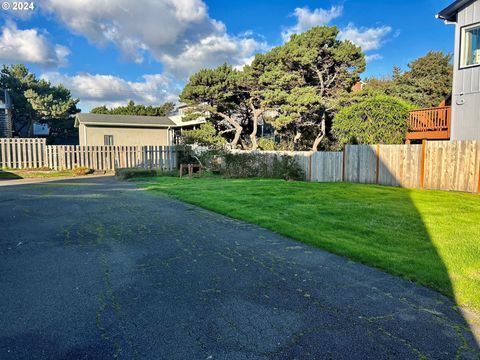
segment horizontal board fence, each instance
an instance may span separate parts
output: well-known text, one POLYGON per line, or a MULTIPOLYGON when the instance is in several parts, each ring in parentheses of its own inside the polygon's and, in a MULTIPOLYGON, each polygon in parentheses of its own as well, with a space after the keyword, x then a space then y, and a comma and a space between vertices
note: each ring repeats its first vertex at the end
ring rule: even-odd
POLYGON ((289 152, 259 151, 255 152, 272 156, 294 156, 305 173, 307 181, 324 182, 347 182, 393 186, 422 189, 431 189, 480 193, 480 141, 426 141, 420 145, 347 145, 343 152, 289 152))
POLYGON ((178 149, 174 146, 89 146, 67 145, 46 145, 45 139, 0 139, 0 168, 27 169, 49 168, 57 170, 66 170, 78 167, 84 167, 95 170, 111 171, 120 168, 132 168, 136 167, 153 168, 169 171, 177 168, 178 156, 178 149))

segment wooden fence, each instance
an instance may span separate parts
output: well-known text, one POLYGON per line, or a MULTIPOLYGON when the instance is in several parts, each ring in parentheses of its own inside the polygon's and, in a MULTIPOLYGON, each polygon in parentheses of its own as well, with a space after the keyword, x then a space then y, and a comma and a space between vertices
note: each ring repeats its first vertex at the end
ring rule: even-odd
MULTIPOLYGON (((260 152, 272 156, 284 155, 294 157, 306 174, 306 180, 320 182, 351 182, 377 184, 410 188, 448 190, 480 193, 480 141, 429 141, 419 145, 347 145, 343 152, 260 152)), ((0 167, 22 169, 33 168, 72 169, 76 167, 85 167, 96 170, 113 170, 117 168, 138 167, 172 170, 177 168, 179 149, 173 146, 78 146, 60 145, 54 146, 46 145, 45 139, 0 139, 0 167)))
POLYGON ((8 138, 0 138, 0 167, 20 169, 31 168, 39 168, 46 167, 45 149, 46 145, 46 140, 42 139, 24 138, 26 139, 8 138))
POLYGON ((15 139, 0 139, 0 168, 25 169, 48 168, 59 170, 72 169, 76 167, 85 167, 91 169, 108 171, 120 168, 130 168, 134 167, 155 168, 166 170, 174 170, 177 166, 177 148, 173 146, 88 146, 66 145, 46 145, 45 139, 15 139))
POLYGON ((397 186, 408 188, 431 189, 480 193, 480 141, 426 141, 421 145, 347 145, 343 152, 260 152, 273 155, 280 155, 295 156, 306 175, 306 180, 318 182, 348 182, 397 186))

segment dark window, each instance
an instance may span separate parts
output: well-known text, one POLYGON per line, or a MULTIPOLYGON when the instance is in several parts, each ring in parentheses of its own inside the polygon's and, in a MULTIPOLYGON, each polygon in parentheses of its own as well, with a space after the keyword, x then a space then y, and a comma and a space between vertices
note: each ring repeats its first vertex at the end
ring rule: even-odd
POLYGON ((113 135, 104 135, 104 145, 114 145, 114 142, 113 135))

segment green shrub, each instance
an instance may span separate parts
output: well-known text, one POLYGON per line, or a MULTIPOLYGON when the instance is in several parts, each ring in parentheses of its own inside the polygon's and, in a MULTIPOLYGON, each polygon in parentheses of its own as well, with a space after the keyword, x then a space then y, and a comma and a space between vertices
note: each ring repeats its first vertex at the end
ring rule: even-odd
POLYGON ((132 168, 126 168, 122 169, 115 169, 115 176, 119 177, 120 179, 124 180, 132 178, 152 177, 163 176, 178 176, 178 170, 169 171, 165 171, 158 169, 154 169, 132 168))
POLYGON ((86 167, 75 167, 72 171, 74 176, 84 176, 93 173, 93 170, 86 167))
POLYGON ((251 178, 255 177, 276 178, 288 180, 305 180, 305 174, 297 162, 293 157, 277 155, 258 153, 228 153, 223 156, 223 163, 220 172, 223 176, 233 178, 251 178))
POLYGON ((272 151, 276 149, 276 145, 274 141, 272 139, 264 138, 259 138, 257 142, 259 149, 267 151, 272 151))
POLYGON ((222 137, 211 123, 203 124, 197 129, 183 131, 182 138, 186 144, 197 144, 201 145, 217 147, 221 147, 227 143, 226 139, 222 137))
POLYGON ((409 112, 412 108, 410 105, 403 101, 390 96, 378 95, 365 99, 360 102, 344 108, 335 116, 332 126, 332 132, 341 145, 348 144, 402 144, 405 137, 408 125, 409 112))
POLYGON ((288 156, 275 156, 273 159, 272 170, 273 174, 272 175, 273 178, 282 178, 288 181, 300 181, 305 180, 305 173, 298 163, 295 158, 288 156))
POLYGON ((196 155, 196 162, 200 162, 203 167, 205 171, 210 172, 217 174, 221 173, 221 170, 224 164, 224 158, 226 154, 225 150, 217 149, 202 152, 196 155))

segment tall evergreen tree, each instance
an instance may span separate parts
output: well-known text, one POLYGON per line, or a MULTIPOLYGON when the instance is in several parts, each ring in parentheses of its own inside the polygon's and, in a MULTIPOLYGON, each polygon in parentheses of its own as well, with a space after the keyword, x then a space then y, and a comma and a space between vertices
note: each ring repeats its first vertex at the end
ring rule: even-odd
POLYGON ((16 133, 23 136, 31 136, 34 122, 44 123, 48 123, 53 133, 55 133, 57 126, 64 132, 68 130, 64 127, 66 126, 73 131, 73 123, 71 116, 79 111, 76 106, 78 99, 73 99, 69 90, 62 85, 54 86, 49 82, 42 79, 39 79, 22 64, 18 64, 10 66, 4 65, 0 75, 0 88, 6 88, 9 92, 14 106, 13 113, 13 126, 16 133))

